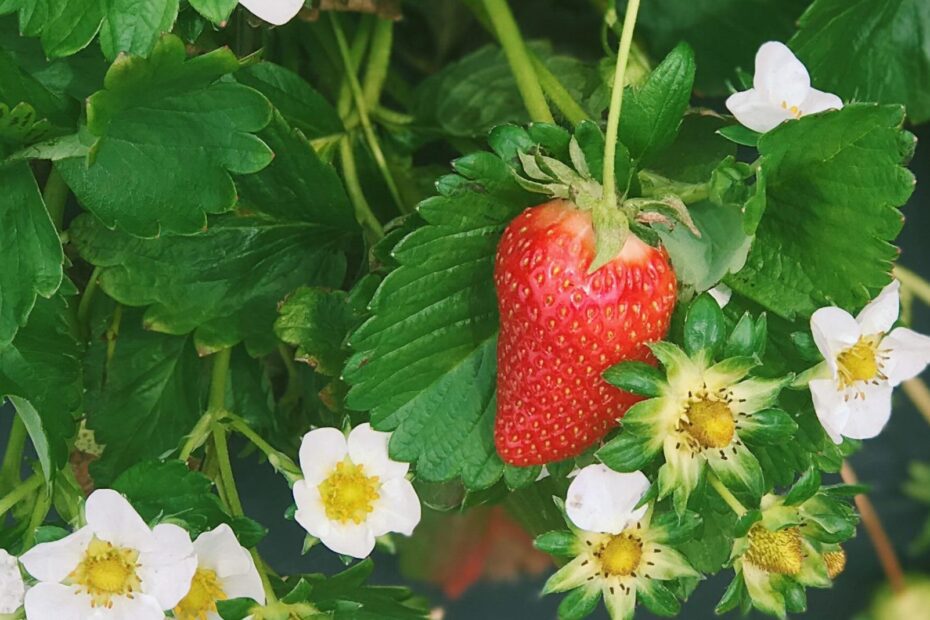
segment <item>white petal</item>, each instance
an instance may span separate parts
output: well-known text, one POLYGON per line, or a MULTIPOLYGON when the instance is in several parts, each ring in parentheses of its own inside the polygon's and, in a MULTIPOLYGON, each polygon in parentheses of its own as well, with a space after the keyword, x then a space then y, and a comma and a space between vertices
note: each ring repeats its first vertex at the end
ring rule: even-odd
POLYGON ((888 351, 889 358, 883 366, 883 371, 892 386, 896 386, 903 381, 914 377, 921 373, 930 361, 930 337, 918 333, 906 328, 896 328, 882 341, 880 347, 888 351))
POLYGON ((757 132, 764 133, 773 129, 783 122, 795 118, 786 110, 773 104, 756 89, 735 93, 726 99, 726 107, 741 124, 757 132))
POLYGON ((120 597, 113 599, 110 609, 98 608, 99 615, 90 616, 94 620, 100 619, 115 620, 161 620, 166 617, 159 603, 153 596, 142 594, 131 597, 120 597))
POLYGON ((253 563, 251 570, 244 574, 227 577, 221 580, 223 590, 229 599, 238 598, 251 598, 261 605, 265 604, 265 591, 260 577, 253 563))
POLYGON ((372 429, 369 423, 365 423, 354 428, 348 438, 348 453, 353 463, 364 466, 366 475, 377 475, 383 480, 387 479, 405 477, 409 468, 409 464, 390 460, 388 448, 390 433, 379 432, 372 429))
POLYGON ((160 524, 152 530, 156 550, 140 554, 139 561, 140 566, 138 572, 142 582, 142 588, 144 592, 156 598, 162 609, 172 609, 189 591, 192 578, 197 568, 197 562, 189 535, 184 529, 172 524, 160 524))
POLYGON ((899 281, 895 280, 883 289, 876 298, 863 308, 856 318, 864 335, 870 335, 889 332, 897 319, 900 311, 899 292, 900 285, 899 281))
POLYGON ((349 522, 348 524, 332 523, 325 536, 319 536, 322 543, 331 550, 337 553, 361 559, 366 558, 373 551, 375 544, 375 537, 371 530, 366 523, 356 524, 349 522))
POLYGON ((146 523, 126 499, 116 491, 108 489, 101 489, 93 492, 88 498, 85 505, 85 512, 87 524, 99 539, 109 542, 115 546, 144 551, 151 550, 154 542, 151 531, 146 523))
POLYGON ((762 45, 757 52, 755 62, 754 87, 772 102, 779 106, 784 101, 788 106, 800 106, 808 95, 810 88, 810 77, 806 68, 787 46, 779 42, 771 41, 762 45))
POLYGON ((18 560, 6 551, 0 548, 0 614, 9 614, 14 612, 22 605, 25 592, 25 587, 18 560))
POLYGON ((297 510, 295 514, 295 519, 310 535, 320 538, 329 533, 330 521, 326 515, 324 506, 318 490, 316 486, 310 487, 303 479, 294 483, 293 493, 297 510))
POLYGON ((338 463, 344 459, 347 453, 347 445, 345 436, 338 429, 326 427, 313 430, 304 435, 299 452, 300 465, 304 477, 311 486, 315 486, 327 478, 338 463))
POLYGON ((584 467, 570 485, 566 497, 566 511, 570 520, 579 528, 583 530, 602 533, 618 534, 629 524, 640 519, 647 510, 646 506, 633 510, 651 484, 642 472, 621 473, 614 471, 602 464, 595 464, 584 467))
POLYGON ((835 377, 837 370, 837 356, 843 351, 857 342, 862 334, 859 324, 848 312, 836 307, 823 307, 813 313, 810 322, 813 339, 835 377))
POLYGON ((893 388, 886 384, 878 386, 866 385, 863 389, 864 397, 851 398, 848 403, 849 412, 849 418, 843 431, 843 436, 855 439, 867 439, 878 436, 890 419, 892 405, 891 400, 893 388))
POLYGON ((728 286, 722 283, 721 283, 707 291, 715 300, 721 308, 724 308, 729 302, 732 296, 732 289, 728 286))
POLYGON ((240 544, 231 527, 225 523, 210 531, 200 534, 193 544, 193 548, 197 558, 198 567, 214 571, 218 577, 224 577, 243 574, 255 568, 251 554, 240 544))
POLYGON ((810 89, 807 96, 800 107, 801 110, 804 115, 813 114, 829 110, 837 110, 842 109, 843 105, 842 100, 837 95, 814 89, 810 89))
POLYGON ((367 520, 368 525, 376 537, 392 532, 398 532, 410 537, 421 518, 421 504, 412 484, 404 478, 396 478, 383 483, 379 490, 380 496, 367 520))
POLYGON ((276 25, 282 25, 293 19, 304 5, 304 0, 240 0, 240 4, 256 16, 267 22, 276 25))
POLYGON ((87 546, 94 535, 90 527, 84 527, 76 532, 56 541, 38 544, 21 556, 20 560, 25 568, 35 579, 45 582, 61 582, 80 564, 87 546))
POLYGON ((76 588, 56 583, 42 582, 29 589, 25 596, 25 611, 27 619, 85 620, 91 608, 91 596, 78 592, 76 588))
POLYGON ((834 443, 841 444, 845 428, 849 420, 850 412, 844 397, 844 393, 839 390, 834 380, 829 379, 810 381, 809 385, 816 414, 823 427, 834 443))

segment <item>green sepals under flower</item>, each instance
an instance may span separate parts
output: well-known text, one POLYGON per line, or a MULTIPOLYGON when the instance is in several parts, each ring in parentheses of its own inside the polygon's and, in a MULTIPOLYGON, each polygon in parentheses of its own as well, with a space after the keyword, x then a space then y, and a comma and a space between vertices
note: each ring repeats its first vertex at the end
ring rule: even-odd
POLYGON ((680 607, 673 581, 684 578, 700 578, 699 574, 674 546, 690 538, 701 522, 696 514, 687 512, 680 518, 673 513, 654 514, 654 508, 650 507, 642 518, 615 535, 590 532, 578 529, 566 518, 569 530, 549 532, 537 538, 534 544, 537 548, 553 555, 573 559, 550 577, 544 586, 543 593, 570 592, 559 606, 559 620, 576 620, 589 615, 602 597, 612 620, 628 620, 632 618, 638 598, 651 612, 665 616, 677 615, 680 607))
POLYGON ((803 612, 806 607, 806 587, 826 588, 832 586, 832 581, 845 567, 845 554, 837 543, 853 535, 857 519, 851 507, 841 500, 823 493, 818 493, 797 505, 788 505, 783 496, 767 495, 761 501, 761 518, 751 526, 746 534, 734 540, 731 556, 735 576, 716 609, 719 614, 739 606, 746 611, 751 606, 765 613, 784 618, 786 614, 803 612))
POLYGON ((786 441, 797 431, 797 425, 787 413, 775 407, 776 399, 789 379, 748 377, 749 373, 760 362, 752 344, 760 339, 741 334, 754 332, 756 327, 746 330, 746 322, 740 321, 728 337, 721 309, 709 295, 702 295, 691 305, 685 323, 684 336, 685 350, 667 342, 652 344, 652 350, 665 370, 664 378, 653 369, 641 364, 622 363, 604 372, 605 379, 623 389, 651 397, 633 406, 624 417, 622 432, 597 453, 599 459, 616 471, 631 471, 644 467, 662 450, 665 461, 658 472, 659 499, 673 494, 675 510, 680 514, 684 512, 689 498, 708 466, 729 489, 755 506, 765 490, 761 466, 746 444, 761 445, 786 441), (745 354, 712 363, 718 352, 737 350, 745 354))

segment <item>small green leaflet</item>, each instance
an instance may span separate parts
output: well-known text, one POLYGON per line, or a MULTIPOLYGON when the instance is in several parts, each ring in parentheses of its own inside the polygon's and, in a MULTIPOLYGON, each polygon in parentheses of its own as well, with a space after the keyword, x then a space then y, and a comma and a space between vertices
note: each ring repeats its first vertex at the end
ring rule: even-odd
POLYGON ((930 47, 926 44, 930 36, 930 4, 924 0, 815 0, 801 17, 798 31, 790 41, 790 45, 810 71, 813 83, 820 89, 836 93, 846 100, 871 101, 902 104, 906 106, 909 119, 916 124, 930 120, 930 47))
POLYGON ((280 309, 280 315, 275 324, 275 333, 285 342, 297 346, 296 359, 309 363, 317 372, 329 376, 336 376, 341 373, 346 357, 343 342, 347 334, 357 321, 349 306, 347 293, 339 290, 331 291, 315 288, 304 287, 297 290, 285 300, 280 309))
POLYGON ((238 0, 190 0, 190 4, 200 15, 217 24, 224 24, 238 4, 238 0))
POLYGON ((763 136, 759 142, 768 204, 744 269, 726 280, 735 290, 785 318, 806 317, 823 305, 837 305, 853 312, 864 306, 874 292, 891 281, 892 262, 897 256, 897 250, 891 243, 904 223, 898 208, 908 199, 914 188, 914 176, 904 167, 914 151, 915 137, 901 129, 904 118, 902 107, 853 104, 841 110, 808 117, 784 124, 763 136))
POLYGON ((20 162, 0 167, 0 259, 0 343, 0 349, 9 344, 21 326, 25 325, 38 295, 49 297, 58 290, 63 278, 63 253, 58 235, 48 213, 28 163, 20 162))
POLYGON ((83 391, 79 344, 74 334, 73 311, 61 294, 48 299, 39 299, 26 324, 10 345, 0 350, 0 394, 10 398, 24 422, 34 445, 45 476, 49 479, 68 462, 68 442, 76 432, 74 415, 80 411, 83 391))
POLYGON ((96 441, 105 447, 102 457, 91 464, 91 473, 98 486, 107 486, 122 472, 132 465, 146 459, 155 458, 177 447, 184 436, 191 431, 201 415, 200 364, 190 338, 185 336, 172 336, 143 330, 141 313, 137 310, 125 309, 113 357, 105 367, 92 370, 106 378, 98 395, 86 406, 88 427, 95 431, 96 441))
MULTIPOLYGON (((0 52, 0 102, 12 109, 24 103, 34 110, 37 120, 47 119, 51 125, 61 128, 69 127, 77 120, 78 106, 66 97, 54 93, 20 66, 20 59, 11 52, 3 48, 0 52)), ((13 33, 2 32, 4 45, 13 33)))
POLYGON ((109 60, 115 59, 119 53, 123 52, 136 55, 147 56, 155 46, 160 36, 171 31, 177 18, 179 7, 179 0, 104 0, 105 16, 100 32, 100 45, 105 57, 109 60))
POLYGON ((193 233, 204 228, 207 214, 232 210, 237 194, 230 173, 249 174, 263 169, 272 159, 271 149, 253 134, 269 124, 272 108, 261 94, 237 83, 216 80, 239 69, 239 62, 231 51, 225 48, 188 60, 183 42, 173 35, 161 38, 149 59, 126 55, 119 57, 106 74, 105 89, 91 96, 87 105, 87 127, 98 138, 88 157, 63 160, 58 167, 79 200, 109 226, 118 226, 137 236, 154 236, 162 232, 193 233))

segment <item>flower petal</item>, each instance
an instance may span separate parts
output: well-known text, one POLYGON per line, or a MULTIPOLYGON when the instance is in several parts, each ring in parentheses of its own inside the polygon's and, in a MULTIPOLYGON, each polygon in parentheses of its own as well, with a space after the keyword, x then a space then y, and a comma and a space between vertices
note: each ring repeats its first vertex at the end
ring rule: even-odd
POLYGON ((254 563, 253 562, 251 569, 246 573, 226 577, 221 580, 223 589, 228 598, 250 598, 260 604, 265 605, 266 597, 263 585, 254 563))
POLYGON ((304 5, 304 0, 240 0, 240 4, 248 10, 254 15, 265 21, 274 25, 281 25, 285 24, 295 17, 304 5))
POLYGON ((334 428, 326 427, 313 430, 304 435, 299 452, 299 459, 302 473, 308 484, 314 487, 328 477, 338 462, 343 461, 347 454, 347 441, 342 432, 334 428))
POLYGON ((861 310, 856 319, 860 326, 862 335, 870 335, 889 332, 898 318, 900 310, 900 282, 895 280, 880 292, 878 296, 874 299, 861 310))
POLYGON ((755 69, 753 85, 765 97, 777 106, 784 102, 787 107, 800 106, 807 97, 811 87, 809 73, 804 65, 787 46, 780 42, 770 41, 760 46, 755 58, 755 69))
POLYGON ((392 460, 389 456, 388 445, 391 434, 373 430, 370 424, 366 423, 353 428, 348 439, 348 454, 354 464, 364 465, 367 475, 377 475, 383 480, 393 478, 403 478, 409 470, 409 464, 392 460))
POLYGON ((828 110, 838 110, 843 108, 843 102, 837 95, 814 89, 810 89, 807 96, 799 107, 804 115, 819 113, 828 110))
POLYGON ((295 519, 310 535, 320 538, 329 533, 330 521, 326 514, 320 493, 316 486, 311 487, 303 479, 294 483, 293 492, 297 508, 295 519))
POLYGON ((404 478, 393 478, 382 484, 379 491, 380 497, 367 521, 369 526, 376 537, 392 532, 398 532, 410 537, 421 518, 421 504, 412 484, 404 478))
POLYGON ((319 537, 322 543, 332 551, 359 559, 365 558, 371 554, 375 545, 375 537, 367 523, 356 524, 351 522, 345 524, 333 522, 325 535, 319 537))
POLYGON ((6 551, 0 548, 0 614, 12 614, 22 606, 25 592, 25 586, 18 560, 6 551))
POLYGON ((868 439, 877 436, 885 427, 891 416, 892 404, 891 400, 893 388, 889 385, 885 384, 877 386, 867 385, 862 389, 863 396, 852 397, 848 402, 849 417, 842 431, 843 436, 855 439, 868 439))
POLYGON ((112 606, 106 609, 106 613, 102 613, 102 608, 97 608, 98 615, 94 614, 88 617, 94 620, 106 618, 108 620, 122 620, 126 619, 139 620, 161 620, 166 617, 157 599, 147 594, 138 594, 131 597, 117 597, 112 600, 112 606))
POLYGON ((888 351, 889 358, 883 366, 883 371, 888 378, 889 382, 893 387, 920 374, 930 362, 930 337, 906 328, 896 328, 881 342, 881 348, 888 351))
POLYGON ((727 98, 725 105, 738 122, 748 128, 761 133, 765 133, 772 130, 783 122, 794 118, 788 111, 772 103, 759 91, 755 89, 736 93, 727 98))
POLYGON ((210 531, 200 534, 193 544, 193 548, 197 558, 198 567, 212 570, 221 578, 237 575, 241 575, 256 569, 250 553, 240 544, 231 527, 224 523, 210 531))
POLYGON ((814 380, 809 382, 815 412, 821 424, 834 443, 838 445, 842 443, 843 432, 849 420, 850 412, 843 392, 839 390, 833 378, 832 379, 814 380))
POLYGON ((30 619, 85 620, 90 612, 92 599, 88 594, 79 592, 76 587, 56 583, 42 582, 27 590, 24 602, 26 617, 30 619))
POLYGON ((589 578, 597 574, 598 563, 591 558, 587 553, 582 553, 549 577, 543 588, 543 594, 563 592, 576 588, 588 582, 589 578))
POLYGON ((163 609, 173 608, 189 591, 192 579, 197 567, 197 562, 189 535, 186 531, 178 526, 166 523, 157 525, 152 531, 154 542, 154 550, 141 553, 139 559, 139 575, 142 581, 142 591, 156 599, 163 609))
POLYGON ((837 307, 826 307, 816 310, 811 318, 810 324, 814 341, 835 376, 837 371, 837 356, 843 351, 857 342, 862 334, 859 323, 847 312, 837 307))
POLYGON ((707 291, 715 300, 721 308, 724 308, 729 302, 732 296, 732 289, 725 284, 720 283, 707 291))
POLYGON ((153 549, 154 543, 150 528, 126 499, 116 491, 108 489, 101 489, 93 492, 88 498, 85 505, 86 522, 97 537, 116 546, 145 551, 153 549))
POLYGON ((91 528, 85 526, 76 532, 56 541, 38 544, 21 556, 20 560, 29 574, 39 581, 56 583, 62 581, 78 566, 93 535, 91 528))
POLYGON ((614 471, 602 464, 594 464, 583 468, 572 481, 567 492, 565 506, 568 517, 577 527, 583 530, 601 533, 620 534, 630 523, 640 520, 649 508, 645 506, 633 510, 650 486, 650 480, 641 472, 622 473, 614 471))

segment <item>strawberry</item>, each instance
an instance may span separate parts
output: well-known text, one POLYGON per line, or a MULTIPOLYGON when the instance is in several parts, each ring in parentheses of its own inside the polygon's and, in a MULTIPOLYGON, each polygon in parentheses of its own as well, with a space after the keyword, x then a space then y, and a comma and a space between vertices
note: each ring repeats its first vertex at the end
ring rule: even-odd
POLYGON ((652 361, 647 344, 665 337, 676 300, 677 281, 664 249, 652 247, 631 234, 618 255, 592 274, 587 273, 596 253, 591 214, 562 199, 524 210, 506 229, 497 251, 494 276, 500 313, 495 441, 503 461, 520 466, 544 464, 576 456, 601 439, 638 398, 606 383, 600 376, 605 369, 623 360, 652 361))

